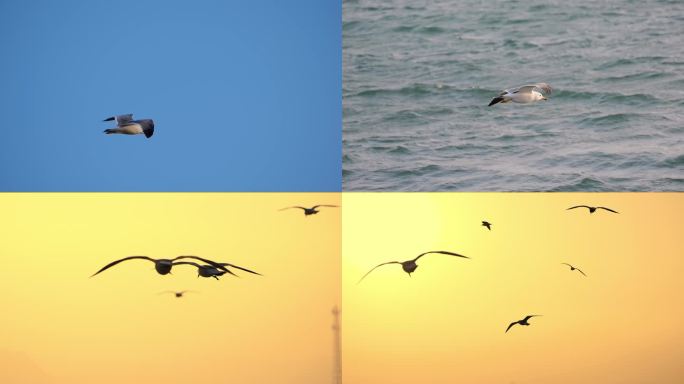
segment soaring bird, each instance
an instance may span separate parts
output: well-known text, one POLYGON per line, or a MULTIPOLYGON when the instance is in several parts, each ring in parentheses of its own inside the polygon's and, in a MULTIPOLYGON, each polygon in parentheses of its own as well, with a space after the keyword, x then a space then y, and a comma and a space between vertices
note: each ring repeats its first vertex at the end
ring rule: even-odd
POLYGON ((319 207, 339 207, 336 205, 315 205, 314 207, 308 208, 300 206, 293 206, 280 209, 279 211, 281 211, 293 208, 297 208, 302 209, 305 216, 313 215, 318 213, 320 211, 316 209, 319 207))
POLYGON ((586 277, 587 276, 583 271, 578 268, 571 265, 572 264, 564 263, 560 263, 569 266, 571 271, 576 270, 586 277))
POLYGON ((529 315, 524 318, 524 319, 513 322, 509 325, 505 332, 506 333, 513 325, 517 324, 527 326, 529 326, 528 320, 532 317, 539 316, 543 316, 541 315, 529 315))
POLYGON ((227 263, 213 263, 216 265, 201 265, 194 262, 188 262, 182 261, 173 263, 173 265, 192 265, 198 268, 198 277, 212 277, 218 280, 220 276, 222 276, 227 273, 228 273, 237 277, 237 275, 225 267, 230 267, 242 270, 243 271, 258 275, 262 275, 256 272, 233 264, 227 263))
POLYGON ((568 210, 569 210, 577 208, 587 208, 589 211, 589 213, 594 213, 597 209, 601 209, 615 213, 620 213, 612 209, 606 207, 602 207, 600 206, 596 207, 584 205, 578 205, 565 209, 568 210))
POLYGON ((104 133, 109 134, 128 134, 126 135, 144 134, 148 139, 154 134, 154 123, 152 119, 133 120, 133 114, 125 114, 107 118, 102 121, 112 121, 116 119, 117 127, 104 130, 104 133))
POLYGON ((361 278, 358 283, 359 283, 369 274, 374 270, 379 267, 384 265, 393 264, 400 264, 405 272, 410 276, 416 270, 418 266, 416 263, 418 259, 425 255, 435 253, 461 257, 464 258, 469 258, 469 257, 455 253, 447 251, 429 251, 419 255, 415 258, 411 260, 401 262, 397 261, 393 261, 382 263, 374 267, 361 278))
POLYGON ((180 256, 173 259, 154 259, 147 256, 130 256, 115 261, 108 264, 91 276, 92 277, 115 265, 127 260, 140 259, 151 261, 155 264, 155 269, 160 275, 165 275, 170 273, 175 260, 186 259, 190 258, 198 260, 223 270, 228 271, 225 267, 210 260, 196 256, 186 255, 180 256))
POLYGON ((159 294, 163 294, 170 293, 174 294, 176 298, 181 298, 186 293, 191 293, 189 292, 196 293, 196 291, 189 290, 185 290, 183 291, 164 291, 159 293, 159 294))
POLYGON ((482 221, 482 226, 486 227, 487 229, 491 231, 491 226, 492 224, 487 221, 482 221))
POLYGON ((498 103, 516 102, 517 103, 530 103, 542 100, 547 100, 547 95, 551 94, 553 90, 551 86, 545 83, 535 83, 537 84, 527 85, 507 89, 500 92, 500 94, 491 101, 488 106, 494 105, 498 103))

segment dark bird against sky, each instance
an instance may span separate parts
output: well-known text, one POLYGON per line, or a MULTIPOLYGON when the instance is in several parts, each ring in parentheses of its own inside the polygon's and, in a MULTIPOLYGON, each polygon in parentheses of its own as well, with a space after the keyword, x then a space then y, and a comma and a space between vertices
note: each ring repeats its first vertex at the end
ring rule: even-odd
POLYGON ((519 325, 529 326, 530 325, 528 321, 531 318, 537 316, 543 316, 541 315, 529 315, 524 318, 524 319, 513 322, 509 325, 505 332, 506 334, 510 328, 514 325, 518 324, 519 325))
POLYGON ((584 205, 578 205, 565 209, 568 210, 569 210, 577 208, 587 208, 589 211, 589 213, 594 213, 597 209, 601 209, 615 213, 620 213, 612 209, 606 207, 602 207, 600 206, 596 207, 584 205))
POLYGON ((130 256, 115 261, 108 264, 91 276, 92 277, 124 261, 138 259, 152 261, 155 265, 155 269, 160 275, 165 275, 170 273, 173 265, 176 265, 175 260, 188 259, 195 259, 223 270, 228 271, 225 267, 213 261, 196 256, 186 255, 180 256, 173 259, 154 259, 147 256, 130 256))
POLYGON ((182 298, 185 293, 196 293, 196 291, 188 290, 184 290, 182 291, 164 291, 159 293, 159 294, 163 294, 170 293, 174 294, 176 298, 182 298))
POLYGON ((492 224, 487 221, 482 221, 482 226, 486 227, 487 229, 491 231, 491 226, 492 224))
POLYGON ((429 251, 419 255, 414 259, 401 262, 397 261, 393 261, 382 263, 378 265, 373 268, 362 277, 359 281, 359 283, 369 274, 374 270, 381 266, 391 264, 401 264, 402 268, 409 276, 416 270, 418 266, 416 263, 418 259, 425 255, 430 254, 441 254, 460 257, 465 258, 469 258, 469 257, 459 254, 447 251, 429 251))
POLYGON ((298 208, 303 210, 305 216, 314 215, 312 214, 316 214, 320 211, 316 208, 323 207, 339 207, 336 205, 316 205, 310 208, 299 206, 293 206, 280 209, 280 211, 281 211, 294 208, 298 208))
POLYGON ((578 268, 571 265, 572 264, 564 263, 560 263, 569 266, 571 271, 576 270, 586 277, 586 275, 583 271, 578 268))
POLYGON ((148 139, 154 134, 154 123, 152 119, 133 120, 133 114, 125 114, 107 118, 102 121, 111 121, 116 120, 117 126, 118 127, 104 130, 104 133, 109 134, 124 134, 129 135, 144 134, 148 139))

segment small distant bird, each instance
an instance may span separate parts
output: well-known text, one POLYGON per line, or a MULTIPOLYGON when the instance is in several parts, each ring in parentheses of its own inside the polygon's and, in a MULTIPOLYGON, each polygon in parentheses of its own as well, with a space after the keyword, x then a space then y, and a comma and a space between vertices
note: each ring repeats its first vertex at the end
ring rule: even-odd
POLYGON ((281 211, 294 208, 298 208, 303 210, 305 216, 313 215, 319 213, 319 209, 318 211, 317 208, 322 207, 339 207, 336 205, 315 205, 314 207, 308 208, 300 206, 293 206, 280 209, 279 211, 281 211))
POLYGON ((228 266, 242 270, 253 274, 260 275, 261 274, 242 267, 227 263, 217 263, 223 270, 211 265, 202 265, 192 262, 177 262, 173 265, 192 265, 198 268, 198 277, 212 277, 218 280, 220 276, 222 276, 227 273, 228 273, 237 277, 239 276, 224 267, 228 266))
POLYGON ((419 255, 415 258, 411 260, 401 262, 397 261, 393 261, 382 263, 373 268, 368 272, 360 279, 358 283, 359 283, 369 274, 374 270, 379 267, 384 265, 393 264, 400 264, 405 272, 410 276, 416 270, 418 266, 416 263, 418 259, 425 255, 430 254, 442 254, 460 257, 465 258, 469 258, 469 257, 455 253, 447 251, 429 251, 419 255))
POLYGON ((498 103, 505 103, 509 102, 522 103, 530 103, 542 100, 547 100, 546 96, 552 93, 552 87, 545 83, 537 83, 535 84, 511 88, 504 90, 488 104, 489 107, 498 103))
POLYGON ((541 315, 529 315, 524 318, 524 319, 516 321, 510 324, 506 330, 505 333, 507 333, 510 328, 514 325, 516 324, 520 325, 529 326, 528 320, 533 317, 538 316, 543 316, 541 315))
POLYGON ((486 227, 487 229, 491 231, 491 226, 492 224, 487 221, 482 221, 482 226, 486 227))
POLYGON ((176 298, 181 298, 186 293, 196 293, 196 291, 189 290, 185 290, 183 291, 164 291, 159 293, 159 294, 163 294, 170 293, 174 294, 176 298))
POLYGON ((154 130, 154 123, 152 119, 133 120, 133 114, 125 114, 107 118, 102 121, 111 121, 116 120, 117 126, 118 127, 104 130, 104 133, 109 134, 128 134, 126 135, 144 134, 148 138, 152 137, 154 130))
POLYGON ((600 206, 596 207, 584 205, 577 205, 579 206, 575 206, 565 209, 568 210, 569 210, 577 208, 587 208, 589 211, 589 213, 594 213, 597 209, 601 209, 615 213, 620 213, 612 209, 606 207, 602 207, 600 206))
POLYGON ((578 268, 571 265, 572 264, 564 263, 560 263, 569 266, 571 271, 576 270, 586 277, 587 276, 583 271, 578 268))
POLYGON ((154 262, 156 271, 161 275, 165 275, 170 273, 175 260, 186 259, 190 258, 195 259, 214 266, 214 267, 228 271, 224 266, 207 259, 196 256, 184 255, 183 256, 179 256, 173 259, 154 259, 147 256, 130 256, 115 261, 108 264, 91 276, 92 277, 102 272, 111 267, 124 261, 136 259, 141 259, 154 262))

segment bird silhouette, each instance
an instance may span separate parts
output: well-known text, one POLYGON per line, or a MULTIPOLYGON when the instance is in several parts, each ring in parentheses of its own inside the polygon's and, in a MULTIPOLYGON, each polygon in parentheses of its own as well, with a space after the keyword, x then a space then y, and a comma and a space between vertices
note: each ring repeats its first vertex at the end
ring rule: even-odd
POLYGON ((529 326, 528 320, 533 317, 538 316, 543 316, 541 315, 529 315, 524 318, 524 319, 513 322, 509 325, 505 332, 506 334, 510 328, 514 325, 518 324, 519 325, 529 326))
POLYGON ((560 263, 569 266, 571 271, 576 270, 586 277, 587 276, 583 271, 578 268, 571 265, 572 264, 564 263, 560 263))
POLYGON ((469 257, 455 253, 447 251, 429 251, 419 255, 414 259, 401 262, 397 261, 393 261, 382 263, 378 265, 373 268, 362 277, 357 284, 361 282, 364 278, 374 270, 381 266, 391 264, 400 264, 405 272, 410 276, 416 270, 418 266, 416 263, 418 259, 425 255, 430 254, 441 254, 460 257, 465 258, 469 258, 469 257))
POLYGON ((227 273, 228 273, 237 277, 240 277, 225 267, 227 266, 239 269, 253 274, 260 275, 261 274, 251 270, 235 265, 228 263, 216 263, 223 269, 220 269, 212 265, 201 265, 197 263, 193 262, 187 262, 184 261, 180 262, 175 262, 174 265, 192 265, 198 268, 198 277, 212 277, 218 280, 220 276, 222 276, 227 273))
POLYGON ((159 294, 163 294, 170 293, 174 294, 176 298, 181 298, 186 293, 198 293, 195 291, 189 290, 185 290, 183 291, 164 291, 159 293, 159 294))
POLYGON ((90 277, 92 277, 124 261, 138 259, 147 260, 153 262, 155 265, 155 269, 160 275, 165 275, 170 273, 175 260, 186 259, 190 258, 198 260, 223 270, 227 271, 227 269, 219 264, 207 259, 196 256, 188 255, 184 255, 171 259, 154 259, 147 256, 130 256, 111 262, 95 273, 90 277))
POLYGON ((323 207, 339 207, 336 205, 316 205, 310 208, 299 206, 292 206, 280 209, 279 211, 288 210, 286 209, 298 208, 303 210, 305 216, 313 215, 319 213, 319 210, 316 208, 323 207))
POLYGON ((104 133, 109 134, 124 134, 129 135, 144 134, 148 138, 152 137, 154 130, 154 123, 152 119, 133 120, 133 114, 124 114, 110 117, 102 121, 111 121, 116 120, 117 126, 118 127, 104 130, 104 133))
POLYGON ((487 221, 482 221, 482 226, 486 227, 487 229, 491 231, 491 226, 492 224, 487 221))
POLYGON ((579 206, 575 206, 565 209, 568 210, 569 210, 577 208, 587 208, 589 211, 589 213, 594 213, 597 209, 601 209, 615 213, 620 213, 612 209, 606 207, 602 207, 600 206, 596 207, 584 205, 577 205, 579 206))

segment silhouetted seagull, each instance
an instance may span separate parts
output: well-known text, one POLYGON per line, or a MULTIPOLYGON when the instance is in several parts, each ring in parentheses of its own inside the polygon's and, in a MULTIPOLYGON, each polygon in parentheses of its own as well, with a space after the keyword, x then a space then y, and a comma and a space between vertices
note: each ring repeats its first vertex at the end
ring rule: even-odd
POLYGON ((120 259, 115 261, 108 264, 98 271, 90 276, 92 277, 102 272, 111 267, 124 261, 136 259, 141 259, 151 261, 155 264, 155 269, 160 275, 165 275, 170 273, 175 260, 191 258, 191 259, 195 259, 214 266, 216 268, 222 269, 228 271, 225 267, 219 264, 207 259, 202 258, 197 256, 183 255, 184 256, 179 256, 173 259, 154 259, 147 256, 131 256, 120 259))
POLYGON ((584 205, 577 205, 579 206, 575 206, 565 209, 568 210, 569 210, 577 208, 587 208, 589 211, 589 213, 594 213, 597 209, 601 209, 615 213, 620 213, 616 211, 606 207, 602 207, 600 206, 596 207, 584 205))
POLYGON ((379 267, 384 265, 393 264, 401 264, 402 268, 409 276, 416 270, 418 266, 416 263, 418 259, 425 255, 435 253, 461 257, 464 258, 469 258, 469 257, 455 253, 446 251, 429 251, 419 255, 414 259, 402 262, 397 261, 393 261, 382 263, 373 268, 368 272, 360 279, 358 283, 359 283, 369 274, 374 270, 379 267))
POLYGON ((186 293, 196 293, 196 291, 189 290, 185 290, 183 291, 164 291, 159 293, 159 294, 163 294, 170 293, 174 294, 176 298, 181 298, 186 293))
POLYGON ((560 263, 569 266, 571 271, 576 270, 580 272, 580 273, 586 277, 586 275, 583 271, 578 268, 571 265, 572 264, 564 263, 560 263))
POLYGON ((520 325, 529 326, 528 320, 533 317, 538 316, 543 316, 541 315, 529 315, 524 318, 524 319, 517 321, 514 322, 509 325, 505 332, 506 333, 512 326, 516 324, 520 325))
POLYGON ((196 263, 192 262, 176 262, 172 265, 192 265, 198 268, 198 277, 213 277, 218 280, 218 278, 226 273, 240 277, 225 267, 230 267, 238 269, 252 274, 261 275, 261 274, 251 270, 235 265, 228 263, 216 263, 221 269, 218 268, 212 265, 200 265, 196 263))
POLYGON ((520 86, 520 87, 511 88, 504 90, 487 105, 490 106, 500 103, 514 102, 519 103, 530 103, 542 100, 547 100, 546 94, 547 95, 553 92, 551 86, 545 83, 536 83, 536 84, 520 86))
POLYGON ((117 126, 118 127, 104 130, 104 133, 109 134, 128 134, 126 135, 144 134, 148 139, 154 134, 154 123, 152 119, 133 120, 133 114, 125 114, 107 118, 102 121, 111 121, 116 120, 117 126))
POLYGON ((492 224, 487 221, 482 221, 482 226, 486 227, 487 229, 491 231, 491 226, 492 224))
POLYGON ((316 209, 319 207, 339 207, 336 205, 315 205, 314 207, 308 208, 300 206, 293 206, 280 209, 279 211, 285 210, 293 208, 298 208, 303 210, 305 216, 316 214, 320 211, 316 209))

